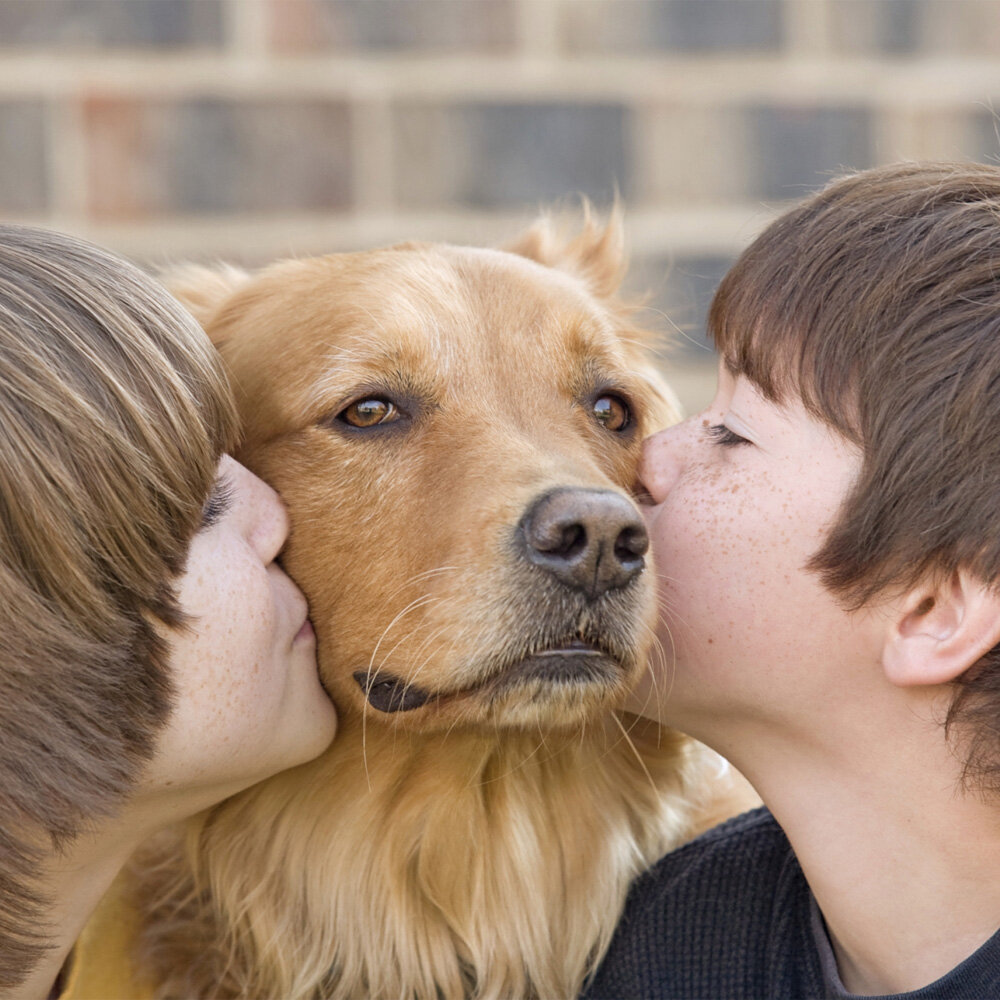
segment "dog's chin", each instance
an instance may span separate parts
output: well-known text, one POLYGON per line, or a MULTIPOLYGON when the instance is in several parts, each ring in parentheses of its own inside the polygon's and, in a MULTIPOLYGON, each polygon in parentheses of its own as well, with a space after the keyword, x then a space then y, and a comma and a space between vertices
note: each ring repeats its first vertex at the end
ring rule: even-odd
MULTIPOLYGON (((488 726, 505 728, 558 729, 575 728, 603 713, 622 704, 629 687, 631 674, 616 664, 613 673, 599 680, 593 673, 588 677, 550 679, 526 674, 516 681, 490 692, 471 709, 488 726)), ((594 664, 589 664, 588 673, 594 670, 594 664)))
POLYGON ((538 652, 525 658, 501 673, 487 685, 495 696, 506 690, 519 690, 527 685, 538 684, 555 688, 588 686, 593 684, 604 685, 615 683, 623 668, 606 652, 581 642, 574 642, 565 646, 538 652))
POLYGON ((551 728, 573 726, 621 702, 635 677, 635 658, 615 656, 605 650, 578 641, 530 654, 501 669, 486 669, 482 680, 456 688, 427 689, 394 675, 356 672, 353 679, 366 699, 369 717, 396 719, 412 728, 436 728, 440 725, 460 723, 507 727, 542 726, 551 728))

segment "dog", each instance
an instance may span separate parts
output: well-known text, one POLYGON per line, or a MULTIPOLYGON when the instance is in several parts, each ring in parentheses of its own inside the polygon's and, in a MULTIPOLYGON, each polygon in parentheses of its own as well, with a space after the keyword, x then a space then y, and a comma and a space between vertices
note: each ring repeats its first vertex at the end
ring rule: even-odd
POLYGON ((713 762, 695 742, 622 711, 623 701, 644 668, 656 607, 645 527, 632 497, 643 436, 678 419, 677 402, 651 362, 650 339, 619 292, 624 268, 619 217, 601 225, 588 216, 576 235, 564 239, 543 219, 506 251, 423 244, 278 262, 253 275, 230 267, 181 266, 164 279, 207 330, 228 365, 246 429, 239 459, 278 490, 291 515, 292 531, 282 562, 310 599, 322 678, 341 715, 338 736, 322 758, 264 782, 212 809, 187 832, 152 847, 135 870, 142 917, 140 960, 162 997, 401 998, 575 997, 605 952, 632 877, 705 823, 713 762))

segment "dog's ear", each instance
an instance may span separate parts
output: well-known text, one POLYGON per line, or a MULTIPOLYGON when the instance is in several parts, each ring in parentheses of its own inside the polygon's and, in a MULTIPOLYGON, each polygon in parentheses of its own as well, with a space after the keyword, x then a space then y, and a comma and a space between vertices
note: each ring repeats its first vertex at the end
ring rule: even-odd
POLYGON ((620 204, 616 202, 603 225, 596 217, 591 205, 585 200, 583 204, 583 223, 578 234, 568 237, 561 233, 551 215, 543 215, 514 242, 503 249, 583 279, 593 296, 605 301, 620 318, 635 372, 647 385, 651 407, 647 416, 646 434, 682 419, 682 411, 676 394, 649 356, 656 339, 655 335, 635 324, 634 315, 643 303, 623 300, 619 295, 627 266, 627 257, 624 249, 623 216, 620 204))
POLYGON ((550 215, 543 215, 520 237, 504 249, 547 266, 570 273, 582 279, 596 297, 610 299, 619 291, 627 265, 624 244, 622 213, 620 207, 616 204, 603 224, 595 218, 589 202, 583 201, 583 225, 576 235, 568 237, 561 234, 550 215))
POLYGON ((249 280, 250 274, 242 269, 223 263, 212 266, 186 263, 164 269, 158 275, 159 280, 185 307, 203 328, 208 328, 211 320, 221 306, 235 291, 249 280))

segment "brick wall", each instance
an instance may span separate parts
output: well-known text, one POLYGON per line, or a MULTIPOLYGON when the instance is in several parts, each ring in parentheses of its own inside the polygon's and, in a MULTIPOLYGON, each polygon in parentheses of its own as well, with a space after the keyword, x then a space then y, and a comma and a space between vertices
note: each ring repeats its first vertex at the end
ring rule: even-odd
POLYGON ((904 158, 996 158, 1000 150, 994 103, 1000 103, 1000 2, 996 0, 0 0, 0 217, 50 225, 87 236, 150 264, 166 259, 223 257, 253 264, 284 254, 360 248, 412 237, 486 243, 508 239, 547 201, 569 203, 578 191, 605 205, 618 189, 627 206, 635 288, 649 290, 663 325, 680 327, 674 363, 696 368, 708 358, 701 329, 707 298, 733 256, 786 201, 810 191, 840 170, 904 158))

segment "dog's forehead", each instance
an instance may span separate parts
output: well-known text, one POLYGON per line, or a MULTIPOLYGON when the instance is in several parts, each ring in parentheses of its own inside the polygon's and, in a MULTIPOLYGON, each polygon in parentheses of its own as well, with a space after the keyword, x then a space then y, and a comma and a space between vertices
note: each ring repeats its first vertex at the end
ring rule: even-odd
POLYGON ((399 314, 409 312, 412 327, 435 350, 447 349, 452 342, 478 348, 536 347, 543 352, 559 347, 592 350, 617 347, 621 336, 616 321, 604 303, 592 296, 580 277, 503 250, 438 245, 433 256, 415 251, 404 265, 411 269, 412 279, 384 300, 386 307, 399 314), (549 332, 562 334, 557 338, 545 334, 549 332), (453 325, 436 321, 450 319, 453 325))
POLYGON ((489 397, 531 394, 538 383, 573 395, 584 390, 582 382, 619 381, 618 374, 630 369, 630 348, 612 312, 591 294, 579 278, 509 252, 442 245, 412 245, 384 250, 291 262, 271 271, 249 300, 252 315, 243 312, 242 333, 228 352, 238 383, 257 410, 274 410, 271 418, 277 426, 328 411, 360 392, 386 384, 386 377, 426 399, 443 399, 474 386, 485 405, 489 397))
POLYGON ((526 329, 548 322, 567 324, 575 321, 595 334, 612 334, 613 328, 609 314, 603 303, 593 296, 582 279, 573 274, 503 250, 444 246, 441 253, 452 267, 468 299, 477 311, 485 315, 500 315, 506 318, 519 318, 526 329))
POLYGON ((440 245, 412 245, 360 254, 338 255, 310 263, 318 266, 291 276, 283 291, 289 307, 282 312, 298 329, 288 349, 305 352, 350 350, 357 358, 370 351, 374 362, 384 362, 387 352, 416 361, 424 357, 444 366, 466 351, 481 357, 518 346, 543 352, 559 348, 591 353, 618 349, 621 337, 612 313, 590 293, 580 278, 506 251, 440 245), (544 338, 545 330, 559 331, 559 338, 544 338))

